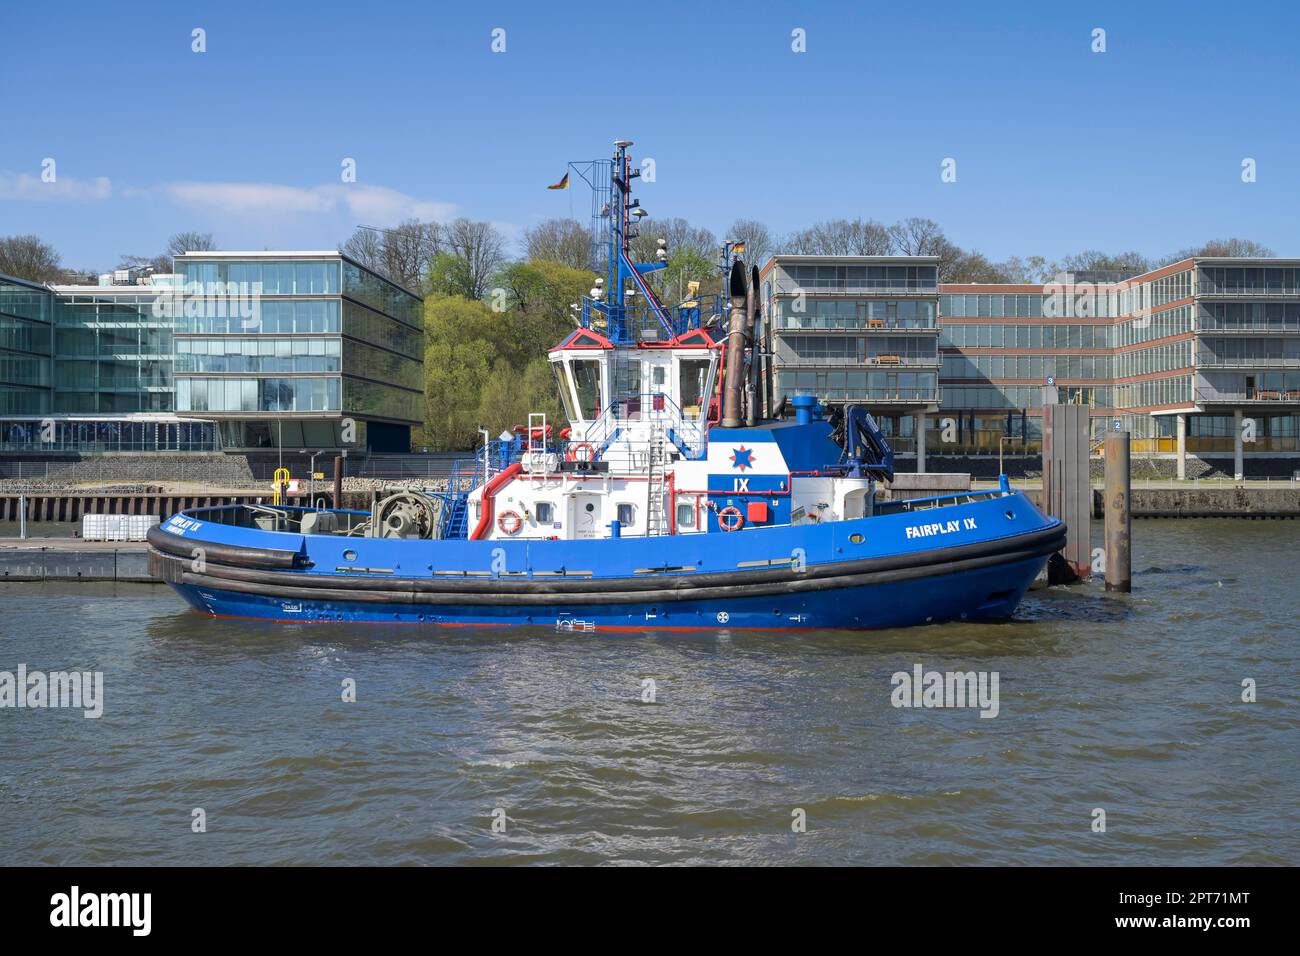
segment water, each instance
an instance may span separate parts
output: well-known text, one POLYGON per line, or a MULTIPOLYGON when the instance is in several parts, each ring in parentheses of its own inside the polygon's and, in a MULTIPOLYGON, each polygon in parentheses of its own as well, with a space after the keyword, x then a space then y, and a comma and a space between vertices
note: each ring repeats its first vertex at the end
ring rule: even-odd
POLYGON ((1135 593, 1109 597, 1099 585, 1031 593, 1014 622, 865 633, 592 635, 348 625, 271 625, 201 618, 162 586, 0 585, 0 668, 99 669, 105 673, 105 714, 97 721, 68 710, 0 710, 0 864, 715 863, 1300 864, 1294 562, 1299 523, 1208 521, 1139 521, 1135 527, 1135 593), (890 705, 891 675, 920 663, 927 669, 999 671, 1000 714, 987 720, 975 710, 898 709, 890 705), (1240 702, 1243 678, 1257 681, 1259 702, 1240 702), (207 833, 191 833, 192 809, 206 811, 207 833), (1094 807, 1106 810, 1107 833, 1091 833, 1094 807), (345 678, 356 680, 357 702, 340 700, 345 678), (807 833, 791 832, 796 808, 807 812, 807 833), (645 678, 656 681, 656 703, 641 703, 645 678), (506 811, 506 833, 491 832, 496 808, 506 811))

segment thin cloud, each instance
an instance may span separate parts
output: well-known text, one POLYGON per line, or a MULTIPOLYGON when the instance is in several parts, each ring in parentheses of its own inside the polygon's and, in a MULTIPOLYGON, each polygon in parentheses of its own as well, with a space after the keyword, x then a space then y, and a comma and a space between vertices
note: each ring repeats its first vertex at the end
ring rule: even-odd
POLYGON ((99 201, 109 199, 112 194, 112 185, 109 177, 97 177, 89 180, 56 175, 54 182, 45 182, 38 176, 0 172, 0 199, 30 201, 99 201))
POLYGON ((384 225, 393 224, 405 219, 442 220, 454 217, 455 204, 417 198, 387 187, 358 184, 333 184, 305 187, 267 183, 197 182, 179 182, 163 185, 159 191, 176 204, 232 215, 313 215, 334 213, 345 210, 356 220, 384 225))

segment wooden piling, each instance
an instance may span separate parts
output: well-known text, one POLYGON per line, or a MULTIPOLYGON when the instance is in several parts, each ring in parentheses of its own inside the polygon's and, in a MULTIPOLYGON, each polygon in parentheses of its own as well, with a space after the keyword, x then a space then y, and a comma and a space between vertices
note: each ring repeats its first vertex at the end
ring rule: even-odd
POLYGON ((1131 478, 1129 433, 1125 431, 1107 432, 1105 443, 1104 539, 1105 549, 1105 587, 1107 591, 1131 592, 1131 478))

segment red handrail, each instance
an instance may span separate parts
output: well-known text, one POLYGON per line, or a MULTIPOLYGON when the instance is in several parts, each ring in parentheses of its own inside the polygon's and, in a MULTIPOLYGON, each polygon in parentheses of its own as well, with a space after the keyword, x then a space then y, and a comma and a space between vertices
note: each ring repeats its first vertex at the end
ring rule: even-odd
POLYGON ((493 518, 493 498, 497 489, 522 471, 522 462, 515 462, 502 471, 485 485, 481 496, 480 511, 480 518, 469 540, 480 540, 491 525, 493 518))

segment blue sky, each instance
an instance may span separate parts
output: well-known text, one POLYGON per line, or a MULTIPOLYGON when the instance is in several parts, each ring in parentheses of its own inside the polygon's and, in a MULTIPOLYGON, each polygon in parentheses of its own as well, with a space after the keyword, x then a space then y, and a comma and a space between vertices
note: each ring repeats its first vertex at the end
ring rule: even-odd
POLYGON ((390 225, 407 216, 488 218, 513 234, 546 217, 588 213, 584 191, 545 191, 569 161, 607 156, 613 138, 633 138, 635 158, 654 157, 658 178, 639 193, 654 216, 683 216, 720 232, 737 216, 758 218, 780 233, 829 217, 933 217, 955 242, 998 259, 1014 254, 1056 257, 1086 248, 1164 253, 1214 237, 1237 235, 1260 240, 1284 255, 1300 255, 1300 132, 1295 121, 1300 62, 1294 46, 1300 15, 1295 4, 1097 3, 676 3, 311 3, 21 4, 7 0, 0 40, 0 91, 6 117, 0 140, 0 235, 35 232, 57 247, 69 267, 107 269, 125 254, 153 255, 176 230, 213 231, 222 248, 334 248, 357 224, 390 225), (339 181, 344 157, 357 160, 357 183, 339 181), (191 52, 193 28, 206 29, 207 53, 191 52), (957 160, 957 182, 940 182, 940 163, 957 160), (1090 51, 1092 29, 1106 30, 1106 53, 1090 51), (1241 182, 1241 161, 1256 160, 1258 181, 1241 182), (790 50, 794 28, 806 30, 807 53, 790 50), (505 29, 506 52, 491 52, 491 30, 505 29), (41 163, 56 160, 57 182, 41 183, 41 163))

